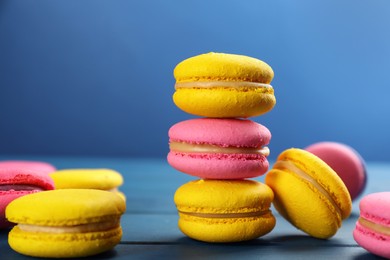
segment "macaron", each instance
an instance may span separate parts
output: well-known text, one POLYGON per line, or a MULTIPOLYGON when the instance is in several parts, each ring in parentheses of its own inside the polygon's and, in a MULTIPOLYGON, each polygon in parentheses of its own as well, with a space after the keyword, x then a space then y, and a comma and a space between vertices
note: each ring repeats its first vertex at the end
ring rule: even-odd
POLYGON ((273 203, 277 211, 294 226, 311 236, 322 239, 326 239, 332 237, 338 230, 341 226, 342 220, 347 218, 351 214, 352 205, 351 198, 345 185, 341 179, 334 170, 318 157, 309 152, 301 149, 292 148, 284 151, 279 155, 276 162, 265 178, 265 183, 270 186, 276 196, 273 203))
POLYGON ((38 172, 49 173, 53 172, 57 169, 56 168, 55 166, 49 163, 40 161, 36 161, 18 160, 8 160, 4 161, 0 161, 0 168, 17 169, 24 168, 22 169, 27 169, 38 172))
POLYGON ((273 88, 270 84, 274 76, 272 68, 266 63, 258 59, 242 55, 219 53, 212 52, 191 57, 179 63, 174 70, 174 76, 176 80, 175 91, 173 98, 174 103, 182 110, 190 114, 206 117, 229 118, 234 118, 239 117, 246 118, 260 115, 269 112, 274 106, 276 102, 273 88))
POLYGON ((356 224, 356 226, 353 232, 353 237, 357 243, 368 251, 374 254, 385 258, 390 259, 390 192, 380 192, 367 195, 359 202, 360 216, 356 224))
POLYGON ((18 169, 8 168, 0 168, 0 228, 4 228, 12 226, 13 224, 8 222, 5 217, 5 210, 8 204, 15 199, 25 195, 42 191, 47 190, 54 190, 54 185, 53 181, 47 173, 33 171, 22 168, 18 169))
POLYGON ((17 199, 10 203, 6 210, 6 217, 11 222, 17 223, 9 233, 8 242, 12 249, 21 254, 30 256, 39 257, 59 258, 80 257, 95 255, 111 249, 121 241, 122 231, 120 224, 120 217, 125 211, 125 201, 118 196, 110 192, 90 189, 66 189, 58 190, 46 191, 25 196, 17 199))
POLYGON ((64 169, 56 171, 50 174, 50 175, 54 182, 56 189, 95 189, 109 191, 113 192, 119 195, 123 198, 125 198, 125 195, 117 189, 123 184, 123 178, 121 174, 115 170, 102 168, 97 169, 64 169))
POLYGON ((347 188, 351 196, 352 200, 358 197, 363 191, 366 185, 367 177, 365 163, 363 159, 358 152, 348 145, 336 142, 321 142, 310 145, 304 149, 312 153, 320 158, 330 166, 340 177, 343 181, 347 188))
POLYGON ((270 206, 273 199, 273 192, 267 185, 253 180, 231 180, 227 181, 215 180, 204 180, 202 179, 189 182, 179 187, 174 196, 174 201, 178 209, 179 219, 178 225, 181 231, 190 238, 204 242, 223 243, 244 241, 254 239, 269 233, 275 227, 275 219, 270 209, 270 206))
POLYGON ((251 120, 243 119, 225 119, 203 118, 197 118, 180 122, 172 126, 169 130, 169 139, 170 151, 167 158, 169 164, 176 169, 184 173, 202 178, 213 179, 235 179, 250 178, 262 175, 268 170, 269 164, 267 157, 269 153, 268 145, 271 138, 271 132, 264 126, 251 120))

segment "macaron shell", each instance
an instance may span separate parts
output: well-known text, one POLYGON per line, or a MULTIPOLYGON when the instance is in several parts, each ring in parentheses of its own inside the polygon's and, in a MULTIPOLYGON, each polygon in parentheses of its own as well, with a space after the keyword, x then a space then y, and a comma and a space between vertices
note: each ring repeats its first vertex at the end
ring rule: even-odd
POLYGON ((197 88, 178 88, 173 95, 173 101, 175 105, 185 112, 194 115, 206 117, 225 118, 245 118, 259 116, 268 112, 275 106, 276 102, 273 89, 263 88, 252 89, 228 88, 207 88, 203 89, 197 88))
POLYGON ((60 234, 53 234, 37 233, 23 232, 17 225, 9 232, 9 244, 13 250, 22 254, 30 256, 41 257, 58 258, 81 257, 95 255, 111 249, 120 242, 122 235, 122 231, 121 227, 111 230, 99 232, 77 233, 70 234, 66 233, 60 234))
POLYGON ((196 210, 197 212, 210 213, 244 212, 245 211, 269 209, 269 208, 274 197, 274 194, 268 186, 260 182, 252 180, 231 180, 227 181, 215 180, 209 180, 201 179, 188 182, 177 189, 174 196, 175 203, 179 210, 192 211, 196 210))
POLYGON ((269 233, 274 227, 276 222, 274 216, 270 213, 261 217, 245 218, 228 218, 214 219, 200 218, 179 214, 180 218, 178 224, 180 230, 186 235, 196 240, 214 243, 227 243, 245 241, 254 239, 269 233))
POLYGON ((123 178, 121 174, 116 171, 109 169, 65 169, 51 173, 50 175, 54 181, 56 189, 69 189, 73 188, 88 189, 96 189, 107 190, 115 188, 123 184, 123 178))
POLYGON ((361 194, 365 187, 367 181, 367 177, 365 165, 364 161, 357 151, 350 147, 344 144, 333 142, 321 142, 310 145, 304 149, 314 154, 320 158, 325 162, 338 174, 345 184, 351 196, 352 200, 356 198, 361 194))
POLYGON ((203 80, 224 80, 245 81, 266 83, 270 83, 273 79, 274 73, 271 67, 266 63, 258 59, 243 55, 219 53, 210 52, 192 57, 182 61, 174 68, 174 76, 177 82, 189 82, 203 80))
POLYGON ((0 168, 15 169, 25 169, 40 172, 47 173, 47 174, 55 171, 56 167, 50 163, 38 161, 34 161, 16 160, 9 160, 5 161, 0 161, 0 168))
POLYGON ((169 152, 167 159, 168 163, 174 168, 184 173, 201 178, 210 179, 240 179, 257 177, 262 175, 268 171, 269 163, 266 157, 262 155, 234 154, 193 154, 174 152, 169 152))
POLYGON ((362 198, 359 204, 360 212, 360 216, 361 216, 370 221, 376 223, 390 227, 390 192, 379 192, 373 193, 367 195, 362 198))
POLYGON ((92 189, 64 189, 60 190, 45 191, 21 197, 11 202, 6 209, 6 217, 10 222, 37 225, 53 226, 76 225, 100 222, 103 221, 109 221, 116 218, 124 213, 126 207, 123 199, 119 196, 111 192, 92 189))
POLYGON ((241 119, 224 119, 202 118, 198 118, 196 119, 192 119, 179 122, 173 125, 169 130, 168 134, 171 141, 178 141, 196 144, 210 144, 225 147, 257 147, 266 145, 270 142, 271 134, 269 130, 264 126, 251 120, 241 119))
POLYGON ((381 256, 385 258, 390 259, 390 236, 389 236, 375 232, 361 225, 358 221, 355 228, 353 232, 353 236, 356 242, 362 247, 368 251, 376 255, 381 256))

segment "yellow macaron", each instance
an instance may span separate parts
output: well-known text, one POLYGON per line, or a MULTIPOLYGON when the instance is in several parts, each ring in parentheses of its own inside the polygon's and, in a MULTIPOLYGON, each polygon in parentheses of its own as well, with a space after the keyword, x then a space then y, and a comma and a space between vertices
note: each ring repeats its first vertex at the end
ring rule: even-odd
POLYGON ((110 192, 98 190, 86 189, 65 189, 59 190, 46 191, 24 196, 13 201, 6 207, 6 216, 9 221, 17 224, 10 232, 8 241, 12 249, 22 254, 30 256, 41 257, 61 258, 70 257, 83 257, 97 254, 111 249, 121 241, 122 231, 120 224, 120 217, 125 211, 125 201, 118 196, 110 192))
POLYGON ((286 150, 279 155, 276 162, 270 172, 266 175, 265 182, 274 191, 275 197, 273 204, 279 213, 292 224, 299 229, 314 237, 325 239, 332 237, 341 226, 342 220, 346 218, 350 215, 352 207, 351 197, 345 185, 335 171, 318 157, 302 149, 291 148, 286 150))
POLYGON ((242 55, 219 53, 210 52, 189 58, 179 63, 174 70, 174 76, 176 80, 175 91, 173 98, 174 103, 181 109, 186 112, 197 116, 224 118, 239 117, 246 118, 263 114, 271 110, 274 106, 276 102, 273 89, 270 83, 274 77, 274 73, 271 67, 266 63, 258 59, 242 55))
POLYGON ((179 220, 178 224, 180 229, 183 233, 191 238, 202 241, 220 243, 245 241, 257 238, 270 232, 275 227, 275 219, 270 209, 270 206, 273 199, 273 192, 267 185, 253 180, 231 180, 227 181, 217 180, 204 180, 202 179, 189 182, 180 187, 176 192, 174 198, 179 214, 179 220))
POLYGON ((123 179, 122 175, 118 172, 114 170, 101 168, 95 169, 83 169, 68 169, 58 170, 50 174, 54 182, 56 189, 94 189, 110 191, 115 193, 125 199, 125 195, 121 192, 117 188, 123 184, 123 179))

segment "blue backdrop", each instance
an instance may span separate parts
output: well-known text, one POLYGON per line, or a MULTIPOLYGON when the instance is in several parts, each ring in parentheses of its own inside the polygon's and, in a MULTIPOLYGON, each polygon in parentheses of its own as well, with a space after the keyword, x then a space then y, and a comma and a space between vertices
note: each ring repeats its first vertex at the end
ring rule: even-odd
POLYGON ((143 157, 147 156, 164 157, 168 151, 167 131, 172 124, 192 117, 175 107, 171 98, 174 91, 173 69, 178 62, 191 56, 212 51, 249 55, 266 61, 275 70, 274 87, 278 103, 270 113, 252 119, 267 126, 273 134, 270 146, 272 159, 284 149, 291 147, 303 147, 318 141, 338 141, 351 145, 368 160, 390 160, 389 80, 390 58, 390 0, 362 1, 315 1, 311 0, 291 1, 278 0, 268 1, 217 0, 212 1, 146 0, 122 1, 103 1, 1 0, 0 8, 0 154, 14 154, 71 155, 143 157))

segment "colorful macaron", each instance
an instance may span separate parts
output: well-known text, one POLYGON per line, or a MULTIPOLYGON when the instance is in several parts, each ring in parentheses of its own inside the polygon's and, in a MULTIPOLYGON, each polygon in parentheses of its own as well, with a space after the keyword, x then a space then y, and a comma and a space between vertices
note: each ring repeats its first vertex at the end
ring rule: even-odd
POLYGON ((242 55, 219 53, 212 53, 203 54, 189 58, 179 63, 174 70, 174 76, 176 80, 175 91, 173 98, 174 103, 181 109, 190 114, 206 117, 227 118, 246 118, 261 115, 271 110, 274 106, 276 102, 274 94, 274 90, 270 84, 274 76, 274 72, 270 66, 264 62, 258 59, 242 55))
POLYGON ((275 194, 275 198, 273 203, 278 212, 287 220, 297 228, 314 237, 324 239, 332 237, 341 226, 342 220, 347 218, 351 214, 352 205, 351 198, 345 185, 341 179, 334 170, 318 157, 309 152, 301 149, 292 148, 286 150, 279 155, 276 162, 273 167, 266 176, 265 181, 271 188, 275 194))
POLYGON ((270 131, 264 126, 255 122, 245 119, 228 119, 198 118, 180 122, 172 126, 169 131, 169 137, 170 151, 167 157, 169 164, 176 169, 187 174, 202 178, 213 179, 237 179, 257 177, 265 173, 268 169, 269 164, 267 158, 269 151, 268 147, 271 137, 270 131))
POLYGON ((255 239, 268 233, 275 227, 275 219, 270 209, 270 206, 273 199, 273 192, 268 186, 259 182, 250 180, 232 180, 228 181, 214 180, 197 180, 186 183, 176 191, 174 198, 179 214, 179 220, 178 224, 181 231, 189 237, 200 241, 218 243, 237 242, 255 239))
POLYGON ((121 241, 122 231, 120 224, 120 217, 125 211, 125 201, 118 196, 110 192, 90 189, 65 189, 61 190, 46 191, 25 196, 17 199, 10 203, 6 210, 6 216, 9 221, 17 224, 10 232, 8 241, 11 248, 17 252, 27 256, 56 258, 81 257, 95 255, 111 249, 121 241))
POLYGON ((47 173, 38 172, 30 170, 24 169, 0 168, 0 228, 4 228, 12 226, 13 224, 8 222, 5 217, 5 210, 8 204, 15 199, 25 195, 42 191, 54 189, 54 184, 52 180, 47 173))
POLYGON ((40 161, 17 160, 16 160, 8 160, 4 161, 0 161, 0 168, 17 169, 26 169, 38 172, 49 173, 53 172, 57 169, 56 168, 55 166, 49 163, 40 161))
POLYGON ((56 189, 95 189, 109 191, 113 192, 119 195, 123 198, 125 198, 125 195, 117 189, 123 184, 123 179, 122 175, 118 172, 114 170, 101 168, 95 169, 81 169, 64 169, 56 171, 50 174, 54 182, 56 189))
POLYGON ((304 149, 312 153, 320 158, 330 166, 339 176, 347 187, 352 199, 353 200, 359 196, 363 191, 366 185, 367 179, 367 175, 366 170, 365 163, 363 159, 356 150, 349 146, 341 143, 333 142, 321 142, 310 145, 304 149))
POLYGON ((385 258, 390 259, 390 192, 379 192, 367 195, 361 200, 359 205, 360 209, 360 216, 356 224, 356 226, 353 232, 353 236, 356 242, 362 247, 374 254, 385 258))

